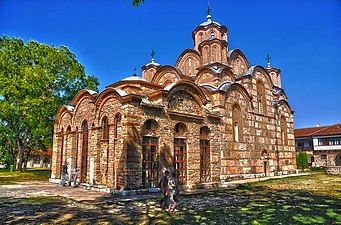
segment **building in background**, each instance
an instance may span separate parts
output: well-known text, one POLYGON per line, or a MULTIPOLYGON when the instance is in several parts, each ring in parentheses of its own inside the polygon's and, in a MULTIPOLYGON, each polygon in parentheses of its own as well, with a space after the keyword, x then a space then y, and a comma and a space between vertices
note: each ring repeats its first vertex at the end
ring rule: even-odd
POLYGON ((341 124, 337 124, 329 126, 320 126, 305 128, 295 129, 294 133, 295 135, 295 141, 296 151, 303 151, 307 152, 308 156, 308 164, 314 167, 337 166, 341 166, 341 124))
POLYGON ((64 106, 57 112, 54 129, 52 168, 51 182, 60 180, 63 163, 68 162, 69 170, 76 166, 80 171, 79 182, 94 185, 98 184, 120 189, 131 189, 155 187, 162 176, 162 172, 166 169, 176 172, 179 184, 189 189, 200 185, 223 184, 232 179, 240 179, 296 173, 296 155, 294 143, 293 113, 287 101, 287 97, 282 87, 280 70, 271 66, 269 58, 267 67, 251 65, 242 51, 238 49, 229 49, 227 27, 212 20, 209 10, 207 20, 200 24, 192 33, 194 47, 183 51, 173 65, 161 65, 155 61, 154 51, 151 56, 151 62, 142 67, 142 77, 136 74, 109 85, 100 93, 88 90, 81 90, 74 98, 71 106, 64 106))
POLYGON ((52 149, 48 149, 46 150, 39 150, 34 153, 30 158, 28 161, 27 166, 27 168, 39 168, 37 167, 44 168, 50 168, 51 166, 52 149))

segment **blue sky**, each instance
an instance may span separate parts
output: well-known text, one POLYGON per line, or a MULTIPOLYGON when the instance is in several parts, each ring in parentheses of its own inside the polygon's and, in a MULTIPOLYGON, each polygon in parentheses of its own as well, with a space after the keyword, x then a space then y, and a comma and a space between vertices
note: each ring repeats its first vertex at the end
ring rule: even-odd
MULTIPOLYGON (((152 48, 156 53, 156 61, 164 65, 168 64, 173 65, 179 55, 184 49, 193 47, 191 33, 199 24, 205 20, 207 0, 148 0, 137 8, 131 6, 130 0, 116 0, 97 1, 89 0, 0 0, 0 35, 20 37, 26 41, 32 39, 55 46, 65 45, 77 55, 78 59, 86 68, 87 73, 96 75, 100 81, 100 90, 111 83, 131 75, 135 66, 140 74, 140 67, 149 62, 152 48)), ((243 51, 252 65, 266 65, 265 57, 268 52, 272 56, 271 65, 282 70, 282 82, 293 110, 295 110, 295 127, 313 126, 317 123, 325 125, 341 122, 341 0, 287 0, 245 0, 241 1, 211 0, 212 14, 213 19, 229 27, 229 49, 239 48, 243 51)))

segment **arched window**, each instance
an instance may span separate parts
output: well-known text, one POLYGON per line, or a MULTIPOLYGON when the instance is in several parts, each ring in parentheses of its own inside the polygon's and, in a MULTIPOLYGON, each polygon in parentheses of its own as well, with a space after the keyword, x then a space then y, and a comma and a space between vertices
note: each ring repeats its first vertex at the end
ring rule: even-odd
POLYGON ((88 123, 85 119, 82 123, 82 156, 81 173, 81 182, 86 182, 87 176, 87 166, 88 148, 88 135, 89 137, 88 130, 88 123))
POLYGON ((202 42, 204 40, 203 33, 201 31, 199 34, 199 43, 198 44, 202 42))
POLYGON ((208 46, 205 46, 203 50, 203 62, 206 63, 209 61, 209 50, 208 46))
POLYGON ((159 162, 158 147, 158 138, 156 137, 156 133, 159 126, 155 120, 149 119, 144 123, 142 132, 143 136, 142 143, 142 183, 143 187, 156 187, 158 183, 159 162))
POLYGON ((63 163, 64 157, 63 158, 64 150, 64 130, 62 127, 60 135, 61 140, 60 149, 60 178, 62 178, 62 168, 64 161, 63 163))
POLYGON ((258 112, 261 114, 266 114, 266 101, 265 88, 263 82, 259 81, 257 81, 257 98, 258 112))
POLYGON ((65 138, 65 142, 64 146, 65 144, 64 150, 65 148, 65 159, 67 159, 68 155, 69 153, 70 155, 71 149, 72 147, 70 141, 71 143, 71 128, 70 124, 67 128, 65 138))
POLYGON ((280 120, 281 134, 281 139, 282 145, 286 145, 288 144, 287 129, 287 124, 286 120, 284 116, 282 116, 280 120))
POLYGON ((211 59, 212 62, 216 62, 217 60, 218 48, 215 44, 212 48, 212 52, 211 59))
POLYGON ((122 114, 118 113, 115 115, 114 126, 114 137, 117 138, 118 138, 118 130, 119 124, 121 121, 121 115, 122 114))
POLYGON ((242 118, 241 111, 239 105, 238 106, 237 104, 233 106, 232 115, 233 134, 233 138, 234 142, 241 142, 242 138, 242 118))
POLYGON ((78 167, 78 152, 79 146, 78 148, 79 142, 79 134, 78 127, 76 127, 76 148, 75 152, 76 150, 75 155, 75 166, 78 167))
POLYGON ((103 116, 102 123, 102 139, 107 140, 109 139, 109 128, 108 119, 106 115, 104 118, 103 116))
POLYGON ((177 123, 175 126, 174 131, 174 166, 176 173, 176 177, 180 185, 181 184, 185 184, 186 178, 187 152, 186 135, 187 129, 185 124, 181 123, 177 123))

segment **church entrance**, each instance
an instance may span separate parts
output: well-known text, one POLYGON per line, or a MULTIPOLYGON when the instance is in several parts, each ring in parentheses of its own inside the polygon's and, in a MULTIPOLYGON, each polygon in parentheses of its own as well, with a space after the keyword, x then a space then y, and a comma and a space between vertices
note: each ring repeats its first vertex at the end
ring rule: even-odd
POLYGON ((87 166, 88 148, 88 124, 86 120, 82 122, 82 152, 81 169, 81 183, 85 183, 87 179, 87 166))
POLYGON ((156 137, 148 137, 144 136, 143 138, 142 145, 143 154, 142 165, 142 183, 143 187, 156 187, 158 183, 158 156, 157 152, 158 146, 158 142, 156 137))

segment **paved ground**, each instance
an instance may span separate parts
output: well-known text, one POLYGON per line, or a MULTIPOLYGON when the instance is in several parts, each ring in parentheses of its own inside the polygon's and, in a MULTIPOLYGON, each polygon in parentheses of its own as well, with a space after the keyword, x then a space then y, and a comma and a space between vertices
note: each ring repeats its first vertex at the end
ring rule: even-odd
MULTIPOLYGON (((42 196, 58 196, 77 201, 81 202, 84 201, 91 203, 97 204, 105 202, 129 201, 136 200, 140 200, 147 199, 155 197, 161 197, 160 193, 146 195, 124 196, 120 196, 114 195, 99 191, 87 190, 81 187, 76 188, 69 186, 64 187, 60 185, 46 181, 33 181, 29 182, 21 182, 17 184, 7 185, 0 185, 0 198, 22 198, 42 196)), ((275 179, 288 177, 301 176, 308 175, 308 173, 302 173, 300 174, 295 174, 283 176, 269 177, 251 179, 234 181, 229 182, 232 188, 239 184, 247 183, 251 183, 271 179, 275 179)), ((183 195, 201 193, 214 190, 224 190, 229 188, 217 188, 213 189, 201 189, 191 190, 187 192, 182 192, 183 195)))
MULTIPOLYGON (((131 201, 131 196, 122 198, 101 192, 86 190, 82 188, 65 187, 46 182, 29 182, 12 185, 0 185, 0 224, 121 224, 248 224, 341 224, 341 216, 340 212, 341 200, 337 197, 310 193, 308 190, 314 187, 323 190, 327 187, 340 190, 340 177, 323 175, 317 177, 312 175, 305 178, 301 176, 289 180, 285 179, 270 181, 268 188, 263 185, 252 187, 245 185, 237 189, 222 189, 212 192, 206 192, 201 190, 188 194, 183 193, 180 197, 179 211, 169 215, 158 203, 158 199, 145 199, 152 197, 158 197, 157 195, 147 196, 138 196, 145 200, 131 201), (277 187, 288 183, 303 189, 273 189, 270 187, 277 187)), ((248 181, 257 181, 257 179, 248 181)))
POLYGON ((79 201, 93 201, 100 198, 108 194, 104 192, 86 190, 80 187, 74 188, 69 186, 65 187, 46 181, 34 181, 32 182, 21 182, 17 184, 9 185, 0 185, 0 198, 20 198, 42 196, 59 196, 79 201))

